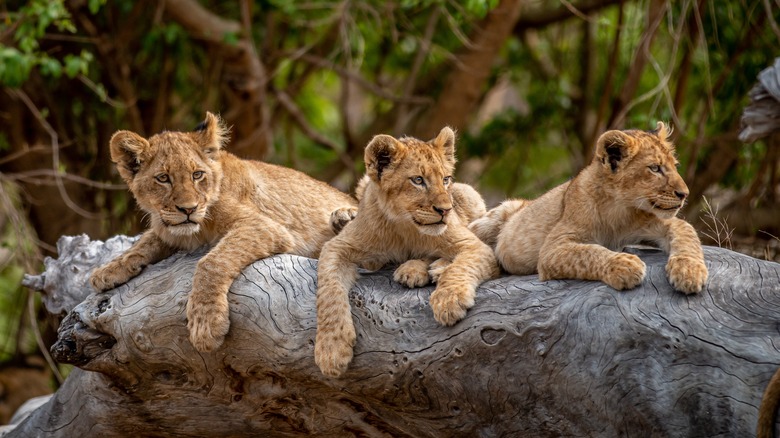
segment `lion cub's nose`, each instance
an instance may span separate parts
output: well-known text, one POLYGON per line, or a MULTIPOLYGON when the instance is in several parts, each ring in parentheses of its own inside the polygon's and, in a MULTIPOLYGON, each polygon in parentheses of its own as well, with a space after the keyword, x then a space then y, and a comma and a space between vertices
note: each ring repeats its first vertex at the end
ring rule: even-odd
POLYGON ((688 196, 688 192, 686 191, 674 191, 675 195, 681 200, 683 200, 688 196))
POLYGON ((196 205, 191 207, 187 206, 188 207, 176 206, 176 207, 179 211, 187 215, 189 215, 193 213, 196 210, 197 206, 198 205, 196 205))
POLYGON ((434 206, 433 205, 433 209, 443 217, 447 215, 451 210, 451 208, 442 208, 434 206))

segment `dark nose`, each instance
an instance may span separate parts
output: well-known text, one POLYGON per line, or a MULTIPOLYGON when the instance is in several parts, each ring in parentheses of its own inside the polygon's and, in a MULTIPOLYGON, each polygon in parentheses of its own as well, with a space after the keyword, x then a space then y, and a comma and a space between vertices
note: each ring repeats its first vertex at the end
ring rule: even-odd
POLYGON ((195 206, 189 207, 176 206, 177 209, 181 212, 187 215, 189 215, 193 213, 196 210, 197 206, 196 204, 195 206))
POLYGON ((684 191, 674 191, 675 195, 681 200, 683 200, 688 196, 688 192, 684 191))
POLYGON ((447 215, 451 210, 451 208, 441 208, 434 206, 433 205, 433 209, 443 217, 447 215))

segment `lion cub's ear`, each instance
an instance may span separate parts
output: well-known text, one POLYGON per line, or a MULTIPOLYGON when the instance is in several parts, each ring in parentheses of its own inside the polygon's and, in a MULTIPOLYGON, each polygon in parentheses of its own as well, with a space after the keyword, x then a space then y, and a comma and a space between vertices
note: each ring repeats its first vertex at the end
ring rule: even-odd
POLYGON ((660 140, 664 141, 668 141, 674 129, 669 125, 668 125, 661 121, 657 121, 656 128, 653 132, 658 136, 660 140))
POLYGON ((195 130, 200 138, 200 142, 203 152, 208 156, 213 157, 218 151, 224 147, 228 140, 229 130, 219 116, 210 112, 206 112, 205 120, 197 126, 195 130))
POLYGON ((152 156, 150 144, 146 139, 131 131, 122 130, 114 133, 110 140, 110 152, 112 161, 116 163, 118 171, 125 182, 129 184, 140 169, 141 164, 152 156))
POLYGON ((612 130, 606 132, 599 137, 596 148, 596 158, 604 165, 610 168, 612 173, 616 173, 621 164, 635 155, 637 151, 637 147, 634 141, 630 136, 623 132, 618 130, 612 130))
POLYGON ((400 158, 399 155, 404 146, 393 137, 389 135, 381 134, 373 137, 373 138, 366 147, 364 156, 364 160, 366 168, 366 173, 370 178, 376 182, 380 181, 382 174, 385 170, 395 165, 400 158))
POLYGON ((670 153, 675 154, 675 149, 673 145, 670 140, 673 130, 672 126, 666 124, 658 120, 655 131, 650 131, 655 134, 659 139, 661 143, 670 153))
POLYGON ((453 165, 456 161, 455 154, 455 148, 456 134, 454 130, 448 126, 445 126, 439 133, 436 138, 432 141, 433 145, 444 150, 445 156, 453 165))

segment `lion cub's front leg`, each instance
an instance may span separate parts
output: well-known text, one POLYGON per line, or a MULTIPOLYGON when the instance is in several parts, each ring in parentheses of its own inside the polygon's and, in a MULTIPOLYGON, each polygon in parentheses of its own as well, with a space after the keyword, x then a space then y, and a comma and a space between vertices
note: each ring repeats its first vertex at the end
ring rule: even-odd
POLYGON ((646 269, 644 262, 635 255, 624 253, 614 252, 600 245, 579 243, 565 238, 555 238, 551 233, 541 248, 538 266, 540 280, 561 279, 599 280, 617 290, 624 290, 633 288, 639 285, 644 278, 646 269))
POLYGON ((129 250, 105 265, 94 270, 90 276, 90 284, 99 292, 107 291, 125 283, 139 274, 148 265, 159 261, 173 254, 173 249, 159 239, 152 231, 148 230, 142 236, 129 250))
POLYGON ((207 352, 214 350, 222 344, 229 328, 229 308, 227 296, 231 284, 244 268, 256 260, 289 251, 291 238, 287 230, 275 223, 255 217, 250 223, 232 229, 198 262, 186 308, 190 341, 198 351, 207 352))
POLYGON ((349 261, 347 253, 350 249, 348 245, 343 245, 338 237, 326 243, 321 252, 318 265, 317 314, 317 331, 315 343, 315 361, 323 374, 333 377, 339 376, 345 372, 353 356, 353 349, 356 339, 356 335, 351 313, 348 295, 357 278, 357 265, 349 261))
POLYGON ((447 326, 453 325, 464 317, 468 309, 473 306, 477 287, 484 281, 498 276, 499 272, 498 264, 492 250, 474 236, 470 243, 457 252, 451 264, 445 267, 438 277, 438 284, 430 298, 430 303, 435 319, 441 324, 447 326))
POLYGON ((668 230, 670 253, 666 268, 666 272, 671 285, 677 290, 689 294, 701 292, 705 284, 708 276, 708 271, 705 263, 700 241, 695 230, 689 223, 677 218, 670 219, 668 230))

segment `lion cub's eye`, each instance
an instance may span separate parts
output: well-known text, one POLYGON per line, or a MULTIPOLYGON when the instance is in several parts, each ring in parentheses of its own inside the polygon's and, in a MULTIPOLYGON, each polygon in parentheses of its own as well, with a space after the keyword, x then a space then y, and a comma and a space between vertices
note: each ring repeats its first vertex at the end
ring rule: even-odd
POLYGON ((652 165, 648 167, 652 172, 657 173, 662 173, 662 170, 660 166, 658 165, 652 165))
POLYGON ((155 177, 156 180, 161 183, 169 183, 170 181, 169 175, 167 174, 160 174, 155 177))
POLYGON ((420 186, 424 186, 425 185, 424 178, 421 176, 418 176, 410 178, 413 184, 420 186))
POLYGON ((446 176, 445 178, 444 176, 443 182, 445 186, 448 185, 452 182, 453 178, 452 176, 446 176))
POLYGON ((202 179, 204 175, 204 172, 202 171, 197 171, 192 174, 192 176, 193 180, 197 180, 195 181, 202 179))

